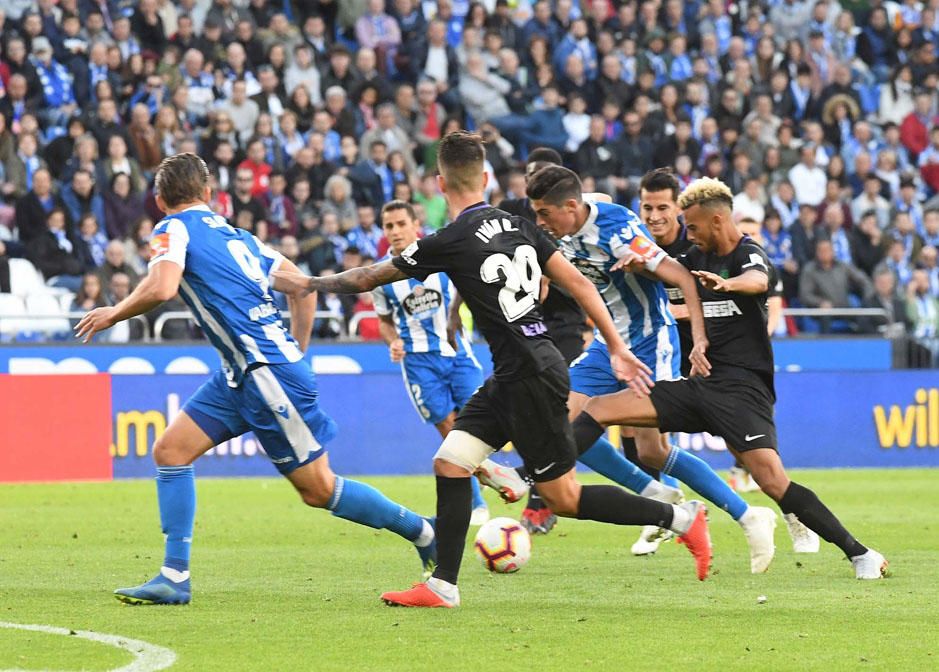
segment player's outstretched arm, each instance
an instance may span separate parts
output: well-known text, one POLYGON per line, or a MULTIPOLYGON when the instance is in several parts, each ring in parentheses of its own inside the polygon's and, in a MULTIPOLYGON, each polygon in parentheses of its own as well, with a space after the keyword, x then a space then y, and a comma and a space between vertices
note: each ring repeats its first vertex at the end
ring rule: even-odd
POLYGON ((711 366, 706 356, 707 349, 709 345, 706 333, 703 311, 694 276, 681 264, 670 258, 663 258, 654 271, 655 277, 665 283, 679 287, 685 298, 685 305, 691 325, 694 346, 688 357, 693 369, 696 374, 706 376, 710 374, 711 366))
MULTIPOLYGON (((298 344, 302 353, 307 350, 311 338, 317 303, 317 297, 315 292, 303 297, 291 294, 286 294, 288 309, 291 315, 291 334, 298 344)), ((299 270, 293 262, 284 259, 279 266, 279 270, 290 273, 300 274, 299 270)))
POLYGON ((725 279, 711 272, 697 270, 691 272, 704 286, 712 291, 734 293, 746 295, 754 295, 766 293, 768 289, 769 278, 766 272, 758 270, 749 270, 737 276, 725 279))
POLYGON ((309 277, 302 274, 277 271, 273 273, 275 289, 289 295, 294 294, 305 296, 315 291, 340 294, 355 294, 370 291, 378 286, 405 279, 409 277, 400 271, 388 260, 364 267, 352 269, 327 277, 309 277))
POLYGON ((396 363, 401 361, 405 355, 403 339, 401 339, 395 326, 391 314, 384 314, 378 313, 379 325, 379 332, 382 338, 389 347, 389 354, 391 361, 396 363))
POLYGON ((153 265, 149 272, 131 294, 115 306, 101 307, 91 311, 84 316, 75 327, 75 336, 87 344, 96 333, 103 331, 124 320, 147 312, 177 295, 183 271, 182 267, 168 260, 153 265))
POLYGON ((634 355, 627 347, 616 329, 608 310, 592 282, 583 275, 559 252, 555 252, 549 258, 545 266, 545 273, 553 281, 569 292, 595 324, 606 342, 614 372, 621 378, 638 394, 646 394, 654 384, 650 376, 651 370, 634 355))

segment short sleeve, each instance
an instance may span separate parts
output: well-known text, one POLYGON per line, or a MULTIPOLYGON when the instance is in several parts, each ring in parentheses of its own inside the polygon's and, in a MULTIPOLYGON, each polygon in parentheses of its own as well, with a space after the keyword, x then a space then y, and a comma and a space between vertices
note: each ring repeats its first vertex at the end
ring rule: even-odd
POLYGON ((256 236, 252 236, 259 252, 259 257, 262 269, 266 277, 270 280, 273 273, 278 270, 285 258, 281 253, 259 240, 256 236))
POLYGON ((668 257, 667 253, 658 246, 645 232, 640 225, 638 219, 630 213, 630 217, 621 223, 617 224, 610 237, 610 251, 613 256, 619 259, 629 256, 637 257, 643 261, 646 269, 651 272, 655 272, 662 260, 668 257))
POLYGON ((155 228, 149 244, 151 255, 148 268, 152 268, 155 264, 165 261, 170 261, 185 269, 186 253, 190 238, 185 225, 180 219, 174 218, 162 220, 155 228))
POLYGON ((764 273, 769 277, 771 288, 774 283, 774 276, 771 271, 772 265, 768 257, 762 247, 752 242, 745 242, 737 248, 733 258, 734 263, 732 270, 732 276, 740 275, 751 270, 756 270, 764 273))
POLYGON ((386 294, 382 286, 372 290, 373 306, 374 310, 378 315, 385 316, 392 314, 392 310, 386 294))
POLYGON ((448 257, 445 241, 441 239, 441 235, 439 232, 417 240, 402 251, 400 255, 392 258, 392 264, 400 271, 409 277, 415 278, 422 281, 433 273, 447 270, 446 265, 448 257))

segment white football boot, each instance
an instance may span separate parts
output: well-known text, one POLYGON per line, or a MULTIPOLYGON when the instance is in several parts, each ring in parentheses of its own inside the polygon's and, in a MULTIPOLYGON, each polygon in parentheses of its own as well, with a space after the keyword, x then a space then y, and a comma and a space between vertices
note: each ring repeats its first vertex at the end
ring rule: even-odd
MULTIPOLYGON (((654 554, 662 543, 669 541, 675 536, 670 530, 646 524, 642 529, 639 537, 631 548, 631 553, 636 556, 640 556, 654 554)), ((663 490, 649 498, 671 504, 680 504, 685 501, 683 493, 680 489, 662 485, 663 490)))
POLYGON ((776 514, 774 510, 764 507, 750 506, 747 511, 738 521, 744 532, 750 548, 751 564, 751 572, 755 574, 767 571, 774 557, 775 552, 774 535, 774 530, 776 526, 776 514))
POLYGON ((883 555, 872 549, 868 549, 868 551, 862 555, 853 557, 850 559, 854 567, 857 579, 862 580, 873 580, 880 579, 887 575, 887 571, 889 563, 883 555))
POLYGON ((818 535, 802 523, 795 514, 790 513, 783 515, 793 544, 793 549, 795 553, 818 553, 820 546, 820 540, 818 535))

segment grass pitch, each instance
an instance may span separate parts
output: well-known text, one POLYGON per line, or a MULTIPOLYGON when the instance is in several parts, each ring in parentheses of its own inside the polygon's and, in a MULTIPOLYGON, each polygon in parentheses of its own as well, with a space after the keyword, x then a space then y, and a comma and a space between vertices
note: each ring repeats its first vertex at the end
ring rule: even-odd
MULTIPOLYGON (((939 670, 939 470, 802 472, 793 475, 819 493, 863 542, 874 545, 891 560, 892 577, 882 582, 858 582, 838 549, 824 543, 819 555, 794 555, 782 519, 776 532, 777 558, 767 575, 751 576, 746 545, 738 526, 720 511, 710 514, 716 555, 712 579, 698 583, 688 551, 670 542, 652 558, 633 558, 628 550, 638 530, 563 519, 552 535, 535 538, 532 562, 516 575, 490 576, 467 549, 461 583, 464 606, 457 610, 408 610, 383 607, 377 597, 383 590, 404 588, 419 577, 418 560, 412 548, 394 535, 369 530, 303 507, 287 483, 279 480, 201 480, 193 557, 193 603, 186 607, 125 607, 111 596, 112 589, 149 580, 163 559, 154 485, 148 481, 58 485, 0 485, 0 621, 48 625, 120 635, 172 649, 178 656, 173 670, 536 670, 874 670, 939 670)), ((112 670, 133 661, 129 652, 73 637, 0 628, 0 670, 112 670)), ((433 483, 430 477, 365 479, 396 499, 424 513, 433 509, 433 483)), ((491 503, 493 515, 517 515, 520 507, 491 503)), ((747 500, 766 504, 759 492, 747 500)))

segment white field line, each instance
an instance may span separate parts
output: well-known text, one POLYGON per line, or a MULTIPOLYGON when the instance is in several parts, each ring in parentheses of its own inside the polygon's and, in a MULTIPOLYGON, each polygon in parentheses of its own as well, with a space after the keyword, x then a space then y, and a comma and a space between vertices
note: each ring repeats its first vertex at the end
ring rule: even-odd
MULTIPOLYGON (((89 631, 73 630, 54 626, 44 625, 20 624, 0 621, 0 628, 13 629, 76 637, 112 646, 128 652, 135 657, 134 661, 127 665, 114 669, 109 672, 154 672, 165 669, 173 665, 176 660, 176 654, 172 650, 142 641, 120 636, 89 631)), ((7 669, 0 672, 26 672, 21 670, 11 670, 7 669)))

